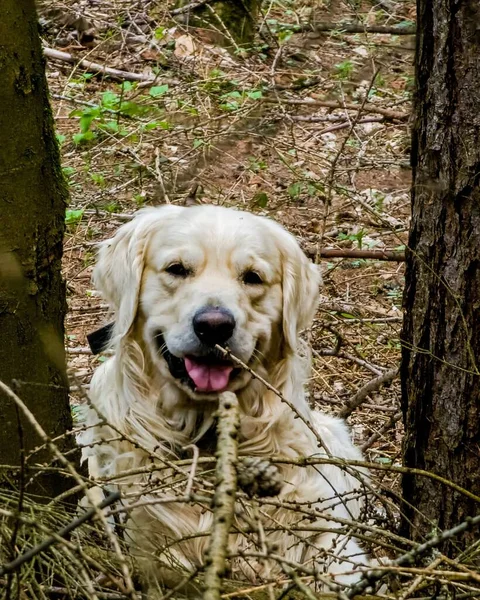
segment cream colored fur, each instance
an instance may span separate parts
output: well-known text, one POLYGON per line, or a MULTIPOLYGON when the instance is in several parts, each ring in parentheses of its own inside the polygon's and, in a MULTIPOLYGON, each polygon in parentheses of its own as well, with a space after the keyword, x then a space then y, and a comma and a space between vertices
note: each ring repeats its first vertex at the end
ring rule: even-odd
MULTIPOLYGON (((195 393, 172 377, 151 336, 159 328, 175 351, 191 342, 191 318, 197 308, 212 302, 227 306, 235 315, 239 335, 232 339, 233 351, 293 403, 299 413, 312 423, 332 457, 361 460, 361 454, 353 445, 344 422, 316 411, 311 411, 305 399, 304 388, 310 360, 299 338, 300 331, 310 326, 315 312, 320 278, 316 267, 305 258, 294 238, 273 221, 239 211, 212 206, 190 207, 165 206, 140 211, 133 221, 120 228, 115 237, 102 246, 94 276, 95 284, 115 311, 115 326, 111 344, 115 355, 97 369, 91 384, 91 399, 98 411, 90 408, 86 420, 88 427, 79 439, 92 476, 117 478, 127 471, 161 463, 162 458, 174 460, 180 448, 196 443, 212 425, 216 406, 215 396, 195 393), (192 267, 192 275, 181 281, 165 272, 166 265, 181 260, 192 267), (240 280, 245 268, 262 272, 262 286, 247 286, 240 280), (131 441, 98 442, 118 437, 119 430, 131 441), (101 423, 102 416, 116 431, 101 423)), ((252 521, 261 518, 268 547, 291 564, 300 563, 324 573, 339 583, 351 583, 360 577, 354 566, 368 563, 356 540, 336 531, 343 526, 330 520, 332 516, 355 521, 362 507, 360 480, 353 473, 328 464, 313 467, 282 467, 285 484, 279 497, 261 501, 255 509, 245 500, 243 507, 252 521), (317 515, 312 526, 318 531, 307 531, 312 518, 303 518, 287 505, 294 500, 317 515), (292 532, 279 531, 278 526, 290 527, 292 532)), ((155 504, 155 499, 173 495, 167 491, 152 492, 151 473, 136 473, 117 480, 125 495, 149 490, 142 498, 143 504, 129 513, 127 536, 136 553, 142 557, 149 580, 161 581, 169 567, 190 569, 203 564, 208 543, 207 535, 172 543, 189 535, 209 532, 213 514, 196 503, 172 502, 155 504)), ((326 456, 316 437, 275 394, 245 372, 233 380, 229 388, 237 393, 241 408, 240 454, 248 456, 301 458, 315 455, 326 456)), ((279 575, 279 561, 252 558, 231 560, 232 576, 254 581, 279 575)), ((263 544, 256 545, 259 536, 232 534, 230 550, 260 553, 263 544)), ((159 479, 176 478, 175 472, 160 471, 159 479)), ((236 525, 246 529, 246 523, 239 514, 236 525)))

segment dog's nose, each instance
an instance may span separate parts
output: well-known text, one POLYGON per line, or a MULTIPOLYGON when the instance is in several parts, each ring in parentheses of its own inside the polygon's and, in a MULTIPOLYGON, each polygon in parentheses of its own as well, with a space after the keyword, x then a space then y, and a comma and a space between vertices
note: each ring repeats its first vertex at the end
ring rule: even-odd
POLYGON ((193 326, 195 333, 201 342, 209 346, 214 346, 217 344, 223 344, 229 340, 233 334, 236 323, 233 315, 228 309, 217 307, 206 307, 198 311, 193 318, 193 326))

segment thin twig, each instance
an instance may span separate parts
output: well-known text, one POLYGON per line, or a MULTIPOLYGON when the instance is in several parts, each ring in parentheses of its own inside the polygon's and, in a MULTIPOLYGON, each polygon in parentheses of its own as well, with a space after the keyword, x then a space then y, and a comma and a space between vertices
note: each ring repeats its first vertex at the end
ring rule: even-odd
POLYGON ((83 515, 73 520, 67 525, 55 534, 44 540, 39 544, 19 556, 10 562, 0 566, 0 576, 14 572, 27 562, 40 553, 48 549, 49 547, 58 542, 58 538, 65 538, 74 530, 92 518, 97 514, 98 509, 102 509, 119 500, 121 496, 119 491, 111 494, 95 507, 85 511, 83 515))
MULTIPOLYGON (((435 536, 425 542, 405 553, 390 563, 390 567, 405 566, 413 564, 417 558, 442 544, 445 541, 453 538, 462 533, 480 525, 480 515, 473 517, 467 517, 462 523, 435 536)), ((363 576, 359 582, 350 588, 346 595, 350 598, 360 594, 374 583, 381 580, 389 573, 389 569, 374 569, 363 576)))
POLYGON ((364 452, 372 446, 374 442, 378 440, 381 436, 392 428, 402 417, 402 411, 397 411, 379 430, 372 434, 364 444, 359 447, 364 452))

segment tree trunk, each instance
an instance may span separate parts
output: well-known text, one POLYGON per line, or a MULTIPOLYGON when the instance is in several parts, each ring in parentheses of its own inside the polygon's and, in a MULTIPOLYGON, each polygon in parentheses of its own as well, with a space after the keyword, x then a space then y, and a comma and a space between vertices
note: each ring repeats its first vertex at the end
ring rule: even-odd
MULTIPOLYGON (((213 0, 182 14, 182 20, 192 26, 213 30, 216 34, 216 41, 228 47, 238 48, 247 50, 251 48, 254 40, 257 18, 262 0, 213 0)), ((179 7, 191 4, 190 0, 180 0, 179 7)))
MULTIPOLYGON (((0 320, 0 379, 15 390, 51 437, 63 434, 71 425, 64 354, 65 287, 61 275, 62 244, 68 193, 63 179, 50 109, 34 0, 2 0, 2 17, 0 21, 0 320)), ((27 453, 41 444, 40 439, 22 415, 19 421, 14 403, 0 392, 0 464, 19 465, 22 447, 27 453)), ((42 493, 53 495, 65 488, 65 482, 55 476, 41 478, 42 493)), ((27 456, 27 466, 52 460, 50 453, 43 451, 27 456)), ((62 447, 72 446, 64 440, 57 443, 62 447)), ((30 488, 38 492, 40 485, 30 488)))
MULTIPOLYGON (((415 116, 412 143, 413 188, 412 195, 412 219, 407 259, 402 364, 402 399, 405 423, 404 461, 406 466, 429 470, 480 496, 480 385, 479 370, 480 344, 480 128, 480 6, 477 0, 418 0, 415 116)), ((449 528, 480 512, 480 505, 453 490, 430 479, 409 475, 403 479, 404 498, 412 507, 405 505, 404 527, 407 534, 418 540, 428 533, 449 528)), ((466 533, 461 540, 446 542, 441 551, 452 552, 454 543, 461 548, 478 538, 478 531, 466 533)))

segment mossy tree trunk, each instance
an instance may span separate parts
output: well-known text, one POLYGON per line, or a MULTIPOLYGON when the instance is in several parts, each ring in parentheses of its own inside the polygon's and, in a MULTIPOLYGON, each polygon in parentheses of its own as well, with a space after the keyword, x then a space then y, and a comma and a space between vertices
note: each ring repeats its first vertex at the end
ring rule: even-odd
MULTIPOLYGON (((210 0, 210 1, 190 10, 182 15, 182 20, 190 25, 207 29, 213 29, 226 47, 235 45, 242 49, 250 49, 254 41, 257 20, 261 3, 261 0, 210 0)), ((180 0, 179 7, 191 4, 191 0, 180 0)))
MULTIPOLYGON (((402 367, 402 396, 406 433, 404 445, 405 465, 431 471, 480 496, 480 140, 480 6, 477 0, 418 0, 415 117, 412 142, 413 186, 412 197, 412 219, 407 260, 402 367)), ((405 531, 413 538, 419 540, 429 533, 449 528, 480 512, 480 505, 461 494, 430 479, 408 475, 403 480, 404 497, 411 505, 405 507, 405 531)), ((463 538, 447 541, 440 550, 447 553, 478 540, 478 530, 465 533, 463 538)))
MULTIPOLYGON (((62 174, 49 103, 44 64, 38 31, 34 0, 2 0, 2 17, 0 21, 0 348, 0 380, 13 387, 51 437, 63 435, 71 426, 64 352, 65 287, 61 274, 61 263, 67 191, 62 174)), ((15 404, 0 391, 0 465, 19 465, 21 450, 25 450, 28 466, 51 460, 51 455, 45 451, 27 455, 30 451, 40 445, 40 439, 22 415, 19 422, 15 404)), ((63 489, 67 483, 56 476, 47 476, 35 480, 37 484, 29 489, 52 496, 63 489)), ((58 441, 59 446, 68 447, 72 442, 58 441)), ((0 480, 5 481, 5 473, 0 471, 0 480)))

